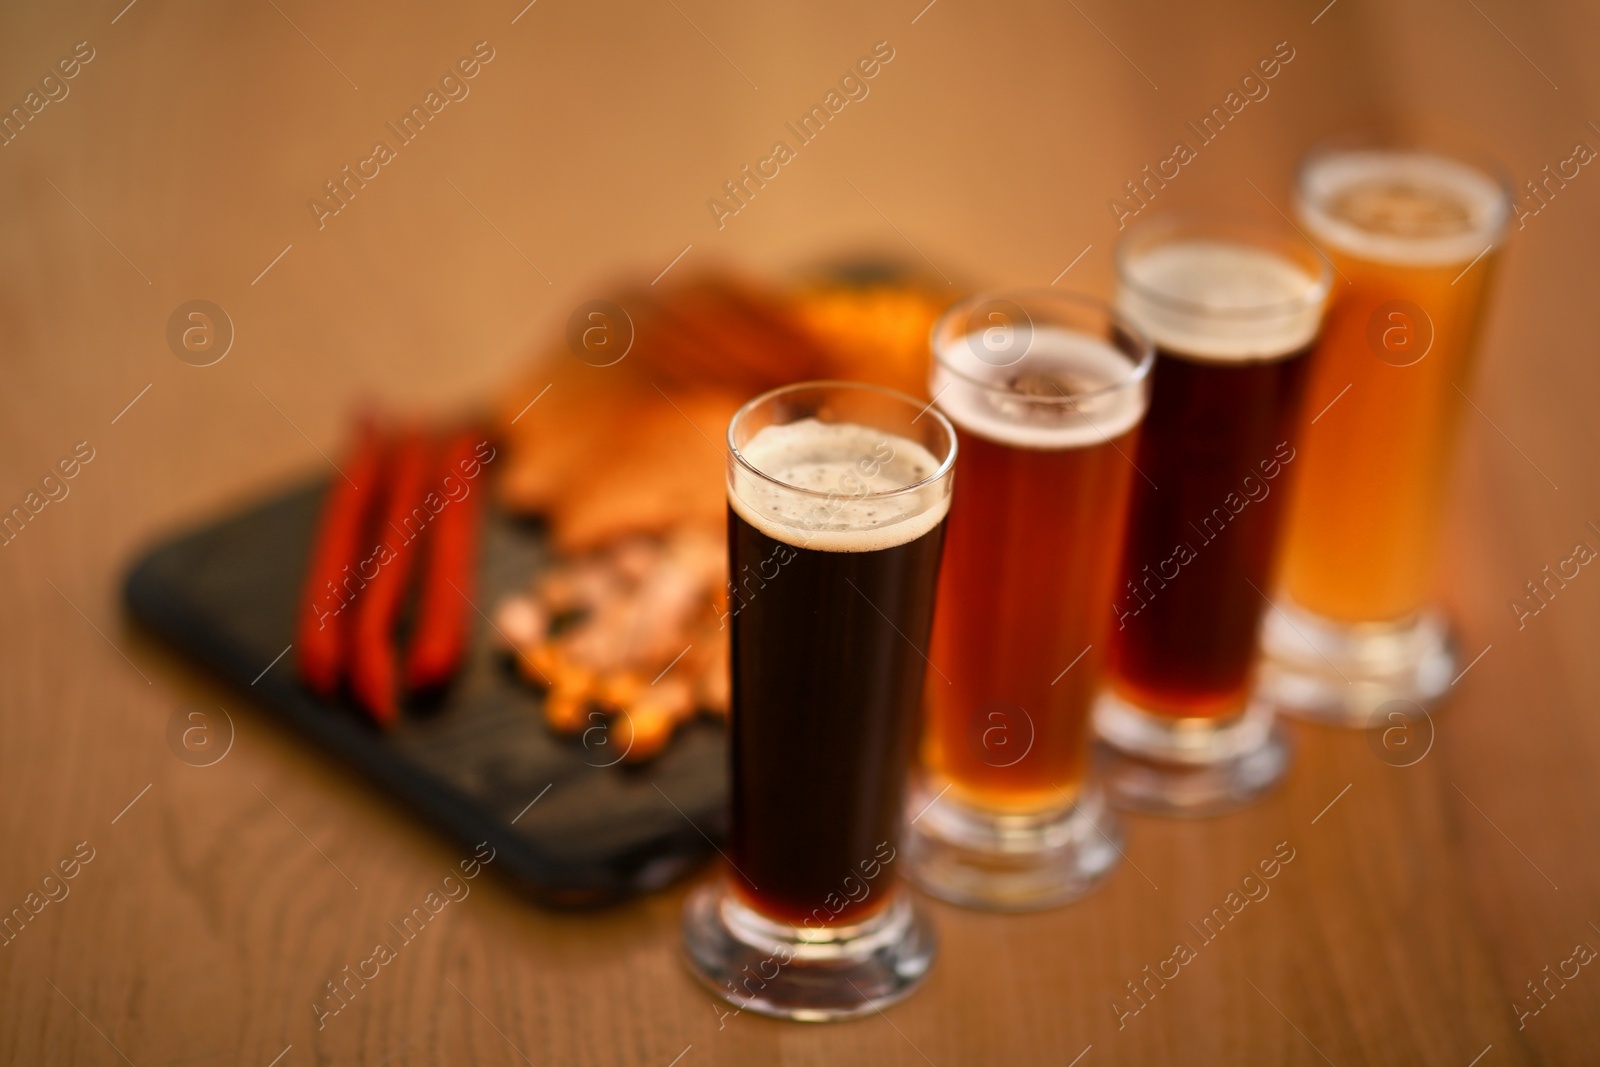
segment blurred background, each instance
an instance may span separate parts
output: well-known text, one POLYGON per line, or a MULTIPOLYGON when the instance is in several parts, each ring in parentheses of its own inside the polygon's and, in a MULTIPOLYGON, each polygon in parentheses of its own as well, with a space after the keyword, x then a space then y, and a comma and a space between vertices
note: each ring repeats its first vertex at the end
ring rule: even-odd
POLYGON ((403 909, 454 853, 282 732, 244 713, 230 777, 203 775, 171 758, 161 738, 170 709, 208 689, 119 621, 117 581, 143 544, 321 469, 362 397, 433 415, 484 409, 559 336, 573 310, 617 281, 730 264, 777 276, 852 252, 893 257, 959 286, 1056 284, 1108 296, 1117 197, 1274 54, 1281 70, 1153 203, 1287 208, 1293 161, 1318 137, 1370 124, 1470 134, 1493 149, 1531 210, 1525 183, 1600 140, 1599 8, 1579 3, 1440 0, 1179 4, 918 2, 749 5, 700 0, 313 5, 300 0, 112 2, 9 5, 0 15, 0 108, 27 112, 0 135, 0 504, 9 509, 82 440, 96 458, 0 557, 0 907, 10 908, 81 838, 101 850, 73 894, 0 954, 0 1058, 8 1062, 262 1062, 410 1062, 659 1063, 1063 1062, 1215 1062, 1576 1063, 1600 1044, 1600 978, 1577 978, 1523 1028, 1510 1004, 1584 940, 1600 946, 1600 863, 1593 849, 1600 600, 1581 578, 1522 630, 1507 603, 1600 521, 1592 405, 1600 369, 1591 357, 1600 183, 1587 166, 1508 237, 1465 428, 1444 580, 1469 653, 1491 646, 1442 724, 1434 760, 1401 782, 1357 736, 1320 732, 1288 792, 1265 810, 1204 826, 1137 822, 1128 866, 1104 898, 1027 923, 939 908, 947 954, 926 990, 884 1019, 817 1031, 719 1015, 675 963, 677 894, 579 918, 550 917, 490 888, 337 1036, 317 1034, 307 1004, 356 930, 403 909), (1240 936, 1236 954, 1131 1037, 1105 1004, 1167 947, 1137 934, 1203 912, 1274 841, 1327 831, 1280 909, 1240 936), (734 216, 707 207, 779 140, 874 48, 893 58, 734 216), (173 309, 200 298, 224 309, 236 334, 225 359, 203 369, 176 359, 166 339, 173 309), (476 47, 480 69, 408 144, 388 131, 476 47), (334 215, 311 207, 381 139, 398 150, 334 215), (264 790, 362 886, 354 905, 257 795, 264 790), (1349 781, 1343 827, 1305 822, 1349 781), (113 826, 106 821, 148 782, 152 791, 113 826))

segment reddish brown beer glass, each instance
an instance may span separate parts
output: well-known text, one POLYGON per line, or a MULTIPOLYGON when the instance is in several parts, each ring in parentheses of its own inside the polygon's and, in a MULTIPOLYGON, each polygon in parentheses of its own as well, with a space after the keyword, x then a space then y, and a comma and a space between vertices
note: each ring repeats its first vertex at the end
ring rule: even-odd
POLYGON ((1195 814, 1224 810, 1255 797, 1278 781, 1288 768, 1288 750, 1268 702, 1255 696, 1258 630, 1269 605, 1289 487, 1293 477, 1299 416, 1332 271, 1314 249, 1281 224, 1171 217, 1136 223, 1117 247, 1118 308, 1150 334, 1157 353, 1150 406, 1136 460, 1139 470, 1115 600, 1108 691, 1096 709, 1096 727, 1107 746, 1107 778, 1114 800, 1140 809, 1195 814))
POLYGON ((934 328, 931 394, 959 437, 958 491, 952 502, 928 676, 920 784, 911 806, 910 848, 914 875, 930 893, 973 906, 1018 910, 1056 905, 1088 891, 1117 861, 1118 827, 1088 773, 1088 718, 1104 663, 1109 603, 1122 544, 1139 425, 1145 411, 1151 354, 1145 339, 1097 301, 1056 291, 982 294, 952 308, 934 328))

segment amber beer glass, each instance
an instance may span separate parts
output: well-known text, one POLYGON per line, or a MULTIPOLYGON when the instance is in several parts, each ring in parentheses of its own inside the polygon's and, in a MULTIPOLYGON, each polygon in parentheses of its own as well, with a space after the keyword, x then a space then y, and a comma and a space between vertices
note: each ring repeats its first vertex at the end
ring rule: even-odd
POLYGON ((1282 707, 1308 717, 1363 726, 1383 707, 1419 712, 1442 695, 1460 668, 1445 618, 1430 605, 1434 555, 1458 417, 1465 404, 1456 386, 1465 382, 1499 242, 1508 216, 1508 197, 1490 171, 1424 150, 1347 142, 1318 148, 1302 162, 1294 207, 1306 232, 1330 255, 1342 278, 1311 380, 1281 585, 1280 606, 1262 633, 1267 656, 1263 682, 1282 707))
POLYGON ((782 1017, 819 1020, 869 1013, 908 994, 924 977, 934 954, 933 932, 903 886, 900 829, 923 689, 928 641, 956 452, 954 432, 944 418, 913 398, 871 385, 809 382, 769 392, 745 405, 729 423, 727 468, 731 649, 731 820, 724 876, 694 892, 686 905, 683 926, 690 968, 716 992, 741 1008, 782 1017))
POLYGON ((1206 814, 1238 806, 1275 784, 1288 769, 1288 750, 1269 703, 1256 693, 1257 641, 1275 574, 1283 515, 1298 458, 1296 429, 1332 273, 1313 248, 1280 223, 1200 220, 1175 215, 1136 224, 1118 244, 1118 309, 1150 335, 1157 354, 1150 408, 1140 440, 1128 537, 1113 602, 1108 687, 1096 710, 1096 729, 1106 745, 1106 779, 1114 799, 1127 806, 1158 812, 1206 814))
POLYGON ((1117 825, 1088 775, 1088 718, 1104 660, 1108 602, 1116 578, 1139 423, 1145 414, 1151 354, 1145 339, 1096 301, 1062 293, 1024 291, 983 294, 952 307, 934 327, 930 393, 958 433, 958 491, 952 503, 927 682, 920 779, 909 808, 908 848, 915 878, 927 891, 958 903, 1010 911, 1046 907, 1082 895, 1117 861, 1117 825))

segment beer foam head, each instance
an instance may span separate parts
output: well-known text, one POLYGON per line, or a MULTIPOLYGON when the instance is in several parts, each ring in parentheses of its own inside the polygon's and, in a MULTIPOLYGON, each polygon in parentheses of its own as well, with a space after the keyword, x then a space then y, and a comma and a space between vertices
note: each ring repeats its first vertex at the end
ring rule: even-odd
POLYGON ((1141 364, 1100 337, 1055 326, 1030 328, 1021 356, 998 367, 984 358, 980 335, 970 334, 945 341, 938 351, 930 385, 941 411, 963 430, 1011 447, 1046 450, 1089 447, 1116 439, 1139 423, 1149 402, 1141 364))
POLYGON ((1504 191, 1487 173, 1457 161, 1424 152, 1383 150, 1351 150, 1314 158, 1303 170, 1297 187, 1296 208, 1314 238, 1362 259, 1405 265, 1430 266, 1466 263, 1497 241, 1510 211, 1504 191))
POLYGON ((1226 240, 1181 238, 1130 251, 1119 259, 1118 310, 1150 336, 1158 348, 1197 358, 1229 362, 1268 360, 1294 353, 1312 342, 1320 326, 1327 282, 1287 257, 1265 248, 1226 240))
POLYGON ((934 529, 948 511, 950 479, 932 479, 941 469, 940 461, 923 445, 904 437, 855 423, 831 423, 809 418, 764 427, 746 442, 730 462, 729 502, 740 517, 771 538, 799 547, 836 552, 868 552, 907 543, 934 529))

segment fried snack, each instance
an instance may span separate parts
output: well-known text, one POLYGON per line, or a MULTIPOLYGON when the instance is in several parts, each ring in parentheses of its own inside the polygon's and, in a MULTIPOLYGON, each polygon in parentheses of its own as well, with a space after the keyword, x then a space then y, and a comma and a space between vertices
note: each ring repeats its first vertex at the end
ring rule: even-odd
POLYGON ((500 421, 500 434, 508 452, 496 486, 502 503, 515 511, 529 514, 548 513, 565 484, 582 473, 585 461, 603 452, 615 427, 624 420, 632 404, 643 401, 650 386, 629 376, 606 375, 607 368, 591 368, 570 359, 544 361, 557 369, 553 379, 537 373, 526 385, 512 391, 500 421))
MULTIPOLYGON (((500 485, 501 501, 514 511, 547 515, 560 543, 569 550, 593 547, 624 531, 609 516, 586 513, 574 532, 564 532, 566 491, 585 503, 604 492, 622 491, 625 480, 646 485, 667 472, 661 453, 687 458, 696 439, 708 464, 720 464, 726 420, 738 406, 759 392, 793 381, 836 376, 840 366, 837 354, 797 321, 783 298, 724 276, 702 276, 668 289, 641 288, 616 297, 633 329, 632 344, 622 361, 603 367, 590 366, 563 346, 546 353, 532 374, 508 393, 498 423, 508 454, 500 485), (596 462, 605 462, 611 480, 587 493, 577 483, 591 479, 596 462), (626 451, 626 458, 607 460, 613 450, 626 451)), ((682 482, 690 498, 684 508, 670 506, 671 492, 646 495, 651 512, 621 525, 631 529, 663 531, 684 511, 701 520, 721 522, 721 474, 709 480, 687 471, 682 482)))
POLYGON ((834 352, 794 318, 783 298, 728 276, 700 276, 668 291, 641 289, 620 298, 636 325, 637 339, 628 359, 644 377, 665 387, 721 388, 744 399, 783 383, 823 377, 835 365, 834 352))
POLYGON ((624 750, 624 761, 636 762, 650 758, 664 748, 676 726, 693 713, 695 701, 691 684, 680 679, 667 679, 657 684, 630 704, 622 707, 612 727, 616 743, 624 750))
POLYGON ((632 534, 656 533, 687 525, 717 531, 725 523, 724 456, 722 441, 727 423, 740 404, 731 394, 702 390, 673 397, 659 394, 628 405, 605 448, 590 458, 580 477, 572 479, 555 497, 552 510, 552 529, 557 547, 566 552, 584 552, 632 534))
POLYGON ((508 598, 496 608, 497 629, 512 645, 525 678, 546 688, 546 720, 558 733, 577 734, 592 724, 595 710, 613 714, 610 729, 625 761, 638 762, 659 753, 678 724, 702 708, 714 713, 727 712, 727 643, 719 606, 723 582, 722 544, 714 534, 685 524, 665 538, 634 536, 561 564, 540 575, 529 593, 508 598))
POLYGON ((795 318, 833 353, 828 377, 870 381, 920 397, 927 398, 928 339, 933 324, 951 299, 921 288, 895 285, 877 285, 865 287, 833 286, 804 291, 793 300, 795 318))

